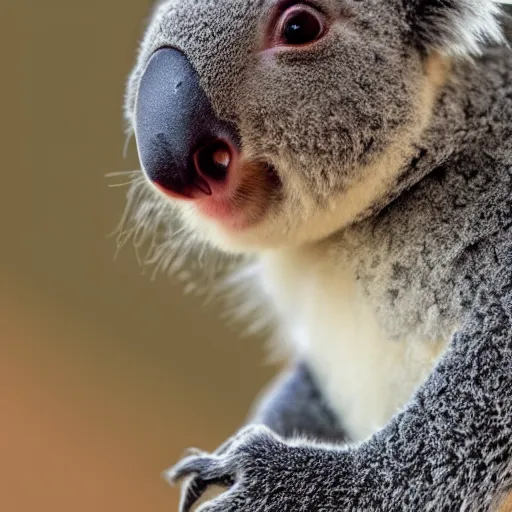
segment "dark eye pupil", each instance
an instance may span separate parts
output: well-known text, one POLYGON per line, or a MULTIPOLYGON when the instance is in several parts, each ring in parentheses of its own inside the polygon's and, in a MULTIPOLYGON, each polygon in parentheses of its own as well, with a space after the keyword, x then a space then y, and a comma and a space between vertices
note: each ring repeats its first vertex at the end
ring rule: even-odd
POLYGON ((305 11, 295 13, 287 20, 284 26, 284 31, 283 36, 287 44, 304 44, 313 41, 318 38, 322 30, 319 20, 311 13, 305 11))

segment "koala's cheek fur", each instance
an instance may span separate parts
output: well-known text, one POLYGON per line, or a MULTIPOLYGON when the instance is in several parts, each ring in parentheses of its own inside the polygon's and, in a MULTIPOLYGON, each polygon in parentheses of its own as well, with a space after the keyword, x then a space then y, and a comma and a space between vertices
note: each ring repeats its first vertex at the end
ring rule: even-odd
MULTIPOLYGON (((413 113, 411 121, 396 129, 390 142, 367 163, 364 155, 344 173, 340 161, 320 153, 315 160, 313 147, 286 153, 273 158, 272 162, 279 171, 283 186, 283 196, 276 196, 270 203, 263 218, 248 229, 240 230, 229 230, 217 223, 198 216, 193 206, 187 207, 185 223, 202 238, 227 251, 242 252, 264 248, 272 248, 297 245, 325 237, 347 225, 387 200, 389 191, 395 188, 405 164, 412 159, 417 151, 415 144, 429 123, 439 89, 449 77, 450 61, 435 53, 422 64, 421 72, 416 89, 416 98, 409 108, 413 113), (332 189, 323 196, 315 193, 323 187, 332 189), (318 181, 308 180, 308 173, 317 177, 318 181), (323 175, 326 182, 320 181, 323 175)), ((272 139, 265 132, 255 142, 272 139)), ((302 123, 288 129, 300 132, 302 123)), ((307 126, 307 118, 302 122, 307 126)), ((263 147, 260 154, 265 154, 263 147)), ((253 133, 258 129, 255 125, 253 133)))

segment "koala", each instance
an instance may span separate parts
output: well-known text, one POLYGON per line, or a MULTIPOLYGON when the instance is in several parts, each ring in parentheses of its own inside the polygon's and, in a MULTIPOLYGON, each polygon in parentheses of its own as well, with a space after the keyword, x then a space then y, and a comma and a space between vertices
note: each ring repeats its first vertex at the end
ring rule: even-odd
POLYGON ((193 451, 166 473, 170 483, 183 482, 181 512, 188 512, 213 485, 224 491, 200 504, 199 512, 262 512, 372 510, 498 511, 512 488, 512 53, 507 43, 511 24, 499 5, 490 0, 162 0, 154 7, 126 90, 125 111, 129 128, 134 134, 143 171, 131 192, 129 213, 134 232, 160 228, 155 259, 177 267, 199 256, 207 267, 219 253, 236 262, 231 280, 248 303, 257 300, 288 360, 285 372, 255 401, 246 426, 213 453, 193 451))

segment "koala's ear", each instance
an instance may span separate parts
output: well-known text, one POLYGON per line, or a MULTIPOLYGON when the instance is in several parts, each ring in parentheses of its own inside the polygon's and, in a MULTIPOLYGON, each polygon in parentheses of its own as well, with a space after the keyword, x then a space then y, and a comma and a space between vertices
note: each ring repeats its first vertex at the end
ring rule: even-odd
POLYGON ((480 53, 483 45, 487 43, 500 42, 504 40, 500 23, 501 8, 494 0, 400 0, 405 10, 408 24, 413 36, 424 52, 438 51, 451 55, 468 55, 480 53))

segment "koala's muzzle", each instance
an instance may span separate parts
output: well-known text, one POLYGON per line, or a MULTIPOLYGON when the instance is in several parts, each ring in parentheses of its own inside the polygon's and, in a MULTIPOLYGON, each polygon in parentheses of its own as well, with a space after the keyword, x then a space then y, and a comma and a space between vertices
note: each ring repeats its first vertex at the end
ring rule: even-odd
POLYGON ((171 48, 163 48, 153 54, 142 77, 137 97, 136 109, 135 132, 139 154, 142 166, 149 179, 170 195, 183 198, 194 198, 212 194, 212 184, 217 188, 224 182, 239 151, 239 143, 236 131, 232 125, 216 116, 211 104, 200 84, 198 75, 182 51, 171 48))

